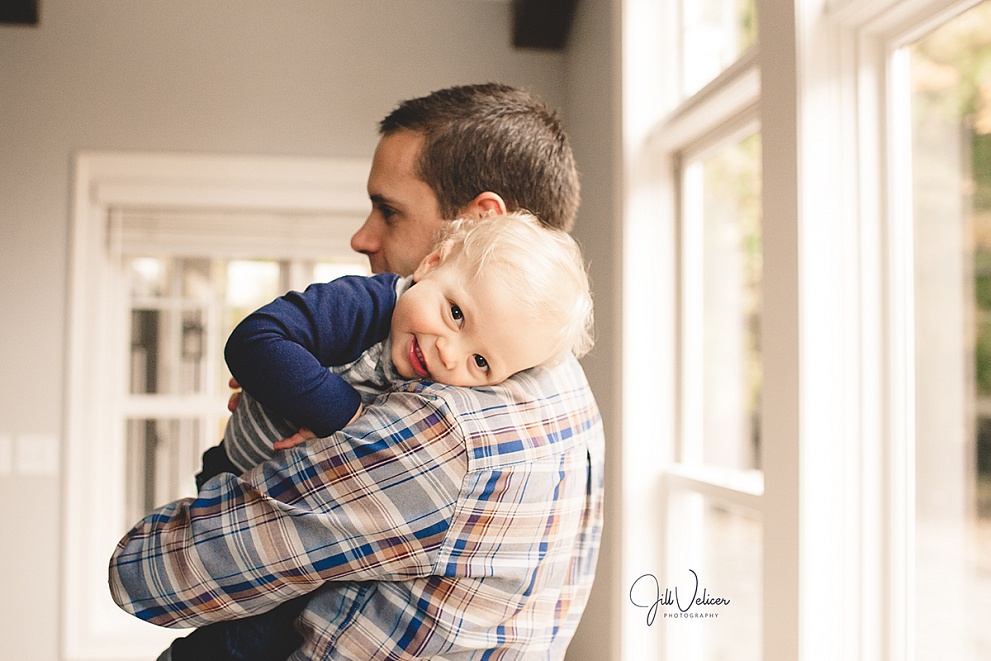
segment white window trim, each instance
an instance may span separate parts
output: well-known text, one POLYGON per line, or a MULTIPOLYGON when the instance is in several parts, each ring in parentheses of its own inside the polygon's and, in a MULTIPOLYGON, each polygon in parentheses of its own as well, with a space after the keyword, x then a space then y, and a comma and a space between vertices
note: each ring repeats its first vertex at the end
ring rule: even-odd
POLYGON ((130 205, 166 208, 195 208, 214 211, 249 209, 282 212, 310 212, 359 215, 369 210, 365 189, 369 160, 111 152, 82 152, 76 156, 72 205, 65 428, 66 456, 63 475, 62 658, 67 659, 144 659, 164 648, 177 632, 152 626, 123 613, 112 603, 107 586, 107 564, 115 543, 127 530, 116 529, 123 516, 123 456, 120 430, 111 429, 106 412, 114 409, 113 376, 124 374, 127 368, 116 360, 114 329, 124 328, 109 317, 117 308, 111 303, 124 294, 109 289, 108 218, 111 208, 130 205))

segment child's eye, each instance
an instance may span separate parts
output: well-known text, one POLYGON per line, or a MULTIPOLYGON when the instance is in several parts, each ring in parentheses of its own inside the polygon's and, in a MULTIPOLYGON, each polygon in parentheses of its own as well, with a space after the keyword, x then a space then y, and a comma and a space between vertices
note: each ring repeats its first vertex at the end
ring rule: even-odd
POLYGON ((483 371, 489 371, 489 366, 485 358, 477 354, 472 357, 477 367, 483 371))
POLYGON ((463 324, 464 316, 460 308, 455 304, 451 304, 451 314, 453 319, 459 327, 463 324))

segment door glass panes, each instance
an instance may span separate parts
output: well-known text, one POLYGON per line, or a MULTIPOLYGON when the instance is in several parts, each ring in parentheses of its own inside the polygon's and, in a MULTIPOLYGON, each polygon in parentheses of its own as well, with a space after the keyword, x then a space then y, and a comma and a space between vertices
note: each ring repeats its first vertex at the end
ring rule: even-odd
POLYGON ((732 64, 757 41, 756 0, 685 0, 681 3, 682 21, 682 91, 685 96, 690 96, 702 88, 732 64))
POLYGON ((750 133, 687 160, 683 172, 683 297, 682 360, 684 408, 682 462, 701 463, 737 470, 760 469, 761 342, 760 337, 762 250, 760 207, 760 133, 750 133))
POLYGON ((954 19, 910 46, 912 137, 912 183, 915 242, 916 450, 915 644, 917 659, 944 658, 974 660, 991 658, 991 631, 986 624, 991 608, 991 3, 985 2, 954 19))
POLYGON ((129 322, 129 383, 125 417, 127 518, 129 526, 151 509, 181 497, 195 495, 194 475, 199 471, 201 452, 220 441, 228 416, 225 403, 229 395, 229 375, 223 355, 224 344, 235 326, 247 315, 291 289, 302 289, 311 282, 328 280, 347 273, 368 272, 357 259, 306 261, 141 255, 123 258, 123 272, 129 291, 127 315, 129 322))

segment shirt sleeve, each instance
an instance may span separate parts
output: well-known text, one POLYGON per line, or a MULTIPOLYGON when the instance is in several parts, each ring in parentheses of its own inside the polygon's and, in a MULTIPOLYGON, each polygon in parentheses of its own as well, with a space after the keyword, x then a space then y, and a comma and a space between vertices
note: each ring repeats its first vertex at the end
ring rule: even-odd
POLYGON ((293 597, 310 592, 326 581, 401 580, 432 574, 468 469, 463 433, 443 401, 423 392, 424 384, 413 382, 378 399, 355 424, 329 438, 314 440, 282 453, 238 478, 228 472, 208 481, 196 499, 182 499, 158 509, 139 522, 119 543, 110 561, 110 587, 113 598, 126 612, 161 626, 195 626, 264 612, 293 597))
POLYGON ((225 357, 231 373, 243 388, 268 409, 299 426, 310 428, 317 436, 327 436, 347 425, 359 408, 360 395, 340 377, 329 372, 325 367, 345 364, 356 359, 367 348, 383 340, 388 334, 396 299, 395 274, 382 274, 371 277, 343 277, 330 282, 310 285, 304 292, 291 292, 251 314, 236 327, 226 344, 225 357))

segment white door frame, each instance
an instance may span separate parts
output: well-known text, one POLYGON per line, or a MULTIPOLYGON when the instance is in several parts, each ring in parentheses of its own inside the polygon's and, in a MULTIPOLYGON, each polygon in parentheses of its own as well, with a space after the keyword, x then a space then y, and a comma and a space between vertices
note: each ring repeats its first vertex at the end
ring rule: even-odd
POLYGON ((112 601, 107 586, 107 565, 115 543, 128 531, 119 529, 124 507, 124 466, 123 433, 111 422, 119 400, 118 384, 127 384, 126 370, 117 347, 122 343, 119 298, 126 293, 114 290, 116 279, 111 272, 109 219, 111 208, 126 206, 197 209, 214 211, 233 210, 328 213, 362 215, 369 209, 365 187, 370 160, 128 152, 82 152, 76 155, 71 213, 70 274, 68 308, 65 432, 65 466, 62 489, 63 499, 60 657, 67 660, 153 659, 178 633, 149 625, 123 613, 112 601))

